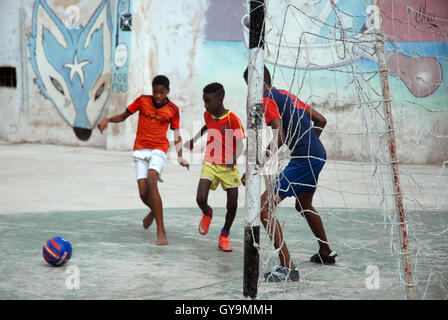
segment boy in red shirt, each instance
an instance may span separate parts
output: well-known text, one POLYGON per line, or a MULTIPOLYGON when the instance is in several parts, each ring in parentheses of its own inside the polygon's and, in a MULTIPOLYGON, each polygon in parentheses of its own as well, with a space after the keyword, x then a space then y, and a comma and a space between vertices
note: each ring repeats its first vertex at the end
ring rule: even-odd
POLYGON ((197 203, 203 214, 198 228, 200 234, 207 235, 213 214, 213 210, 208 204, 208 195, 210 189, 215 190, 220 184, 227 194, 226 215, 224 227, 222 228, 218 243, 219 247, 222 251, 229 252, 233 250, 229 244, 229 233, 236 214, 238 203, 238 188, 241 184, 241 179, 237 165, 237 160, 243 149, 242 139, 245 138, 244 130, 239 118, 232 112, 224 108, 223 101, 225 94, 224 87, 220 84, 215 82, 208 85, 203 89, 203 98, 206 110, 204 114, 205 124, 197 135, 185 144, 189 149, 193 149, 193 145, 199 137, 203 135, 208 130, 206 152, 197 191, 197 203))
POLYGON ((153 79, 152 86, 153 95, 142 95, 129 105, 123 113, 113 116, 102 121, 98 126, 101 133, 107 128, 109 122, 115 123, 122 122, 128 117, 139 110, 139 118, 137 132, 134 147, 133 157, 136 165, 136 175, 141 201, 150 208, 150 211, 143 220, 143 228, 148 229, 155 218, 157 226, 157 245, 167 245, 168 243, 163 222, 163 212, 162 201, 159 193, 157 184, 166 161, 167 151, 170 144, 166 136, 169 125, 174 132, 174 141, 178 157, 178 161, 180 165, 189 169, 189 163, 182 158, 182 139, 179 133, 179 125, 180 119, 178 107, 168 99, 169 87, 169 79, 163 75, 158 75, 153 79))

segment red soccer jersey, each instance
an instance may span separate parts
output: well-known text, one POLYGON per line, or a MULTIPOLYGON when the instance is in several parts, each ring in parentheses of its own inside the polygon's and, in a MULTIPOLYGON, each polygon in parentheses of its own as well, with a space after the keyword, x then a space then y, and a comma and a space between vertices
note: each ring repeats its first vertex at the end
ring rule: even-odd
POLYGON ((126 108, 132 114, 139 110, 139 118, 137 132, 134 146, 134 150, 141 149, 157 149, 167 153, 170 144, 166 136, 169 124, 171 129, 179 129, 180 116, 178 107, 170 101, 161 107, 157 108, 153 101, 152 95, 142 95, 126 108))
MULTIPOLYGON (((276 119, 281 119, 276 101, 270 96, 268 91, 263 99, 263 112, 265 119, 267 125, 270 125, 271 122, 276 119)), ((301 109, 309 110, 309 105, 301 101, 294 95, 286 91, 282 90, 277 90, 280 94, 287 95, 293 101, 293 105, 298 108, 301 109)))
POLYGON ((222 165, 229 164, 234 164, 234 156, 236 153, 236 140, 245 138, 245 133, 240 120, 234 113, 229 110, 225 115, 217 118, 207 111, 205 111, 204 116, 205 123, 208 131, 207 136, 207 140, 206 151, 204 161, 209 163, 222 165))

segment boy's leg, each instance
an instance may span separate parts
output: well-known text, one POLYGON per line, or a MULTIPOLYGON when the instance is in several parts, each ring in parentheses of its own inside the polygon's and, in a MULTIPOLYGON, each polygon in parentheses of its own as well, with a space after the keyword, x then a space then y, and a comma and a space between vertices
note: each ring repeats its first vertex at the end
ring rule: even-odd
POLYGON ((213 216, 213 212, 212 208, 208 204, 208 196, 210 188, 212 184, 211 180, 201 178, 199 181, 196 200, 198 205, 202 212, 202 216, 198 226, 198 230, 201 235, 207 235, 211 221, 213 216))
POLYGON ((157 245, 167 245, 168 243, 164 226, 163 219, 163 212, 162 201, 158 189, 158 181, 159 173, 153 169, 149 169, 148 172, 147 184, 148 188, 148 200, 157 225, 157 245))
POLYGON ((304 216, 308 223, 311 230, 315 236, 318 240, 319 246, 319 252, 323 255, 329 255, 332 251, 329 246, 324 227, 320 216, 317 212, 312 205, 313 193, 301 193, 299 197, 296 200, 296 210, 304 216))
MULTIPOLYGON (((296 268, 291 259, 286 243, 284 242, 282 229, 280 224, 272 212, 285 197, 279 194, 275 202, 270 199, 270 193, 272 193, 272 190, 266 190, 263 194, 261 198, 261 207, 260 218, 263 225, 269 234, 271 240, 274 240, 274 246, 276 249, 280 248, 279 255, 280 262, 282 266, 292 269, 296 268)), ((277 197, 275 194, 274 197, 277 197)))
POLYGON ((148 176, 148 172, 149 160, 145 159, 151 154, 151 150, 137 150, 133 153, 136 170, 136 175, 139 192, 140 198, 143 203, 148 206, 150 210, 148 214, 144 217, 143 221, 143 228, 148 229, 151 225, 154 219, 154 215, 151 209, 150 197, 149 197, 147 180, 148 176))
POLYGON ((143 220, 143 225, 144 229, 148 229, 151 225, 154 219, 154 215, 152 211, 150 200, 148 192, 148 186, 147 179, 139 179, 137 181, 139 192, 140 198, 145 205, 147 205, 150 210, 143 220))
POLYGON ((143 222, 143 226, 145 230, 149 228, 152 224, 154 220, 155 216, 151 209, 150 211, 145 217, 142 222, 143 222))
POLYGON ((208 212, 209 209, 208 200, 209 191, 212 183, 213 182, 209 180, 200 178, 198 186, 197 191, 196 201, 199 207, 202 211, 204 213, 208 212))
POLYGON ((226 210, 226 214, 224 226, 221 230, 221 233, 218 240, 218 245, 221 250, 225 252, 231 252, 234 250, 230 247, 229 240, 229 236, 232 225, 236 215, 238 204, 238 187, 232 187, 226 189, 227 197, 226 210))
POLYGON ((233 187, 235 188, 227 188, 226 191, 227 195, 226 210, 227 210, 225 220, 224 228, 228 231, 230 231, 232 225, 236 215, 238 204, 238 187, 233 187))

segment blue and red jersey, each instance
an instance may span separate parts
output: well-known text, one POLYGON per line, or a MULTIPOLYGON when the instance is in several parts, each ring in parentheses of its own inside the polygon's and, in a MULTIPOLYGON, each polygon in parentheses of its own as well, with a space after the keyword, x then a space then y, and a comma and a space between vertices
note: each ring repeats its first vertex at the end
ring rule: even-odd
POLYGON ((273 88, 265 94, 263 98, 263 111, 266 123, 269 126, 274 119, 281 119, 286 139, 285 142, 291 151, 291 156, 295 159, 306 159, 310 157, 314 157, 322 159, 326 159, 326 151, 321 141, 315 132, 310 118, 307 113, 310 107, 305 103, 301 101, 295 96, 289 92, 273 88))

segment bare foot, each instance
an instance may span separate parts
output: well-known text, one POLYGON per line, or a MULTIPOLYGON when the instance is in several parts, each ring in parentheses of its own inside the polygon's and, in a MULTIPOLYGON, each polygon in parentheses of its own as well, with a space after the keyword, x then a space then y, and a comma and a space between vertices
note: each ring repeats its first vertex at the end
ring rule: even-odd
POLYGON ((145 230, 149 228, 153 222, 153 221, 155 217, 151 210, 145 217, 143 220, 143 226, 145 230))
POLYGON ((162 246, 164 245, 168 245, 168 243, 166 235, 164 228, 160 228, 162 229, 160 231, 158 227, 157 234, 157 240, 156 245, 162 246))
POLYGON ((158 242, 157 240, 156 245, 162 246, 164 245, 168 245, 168 242, 165 236, 161 237, 158 237, 158 242))

